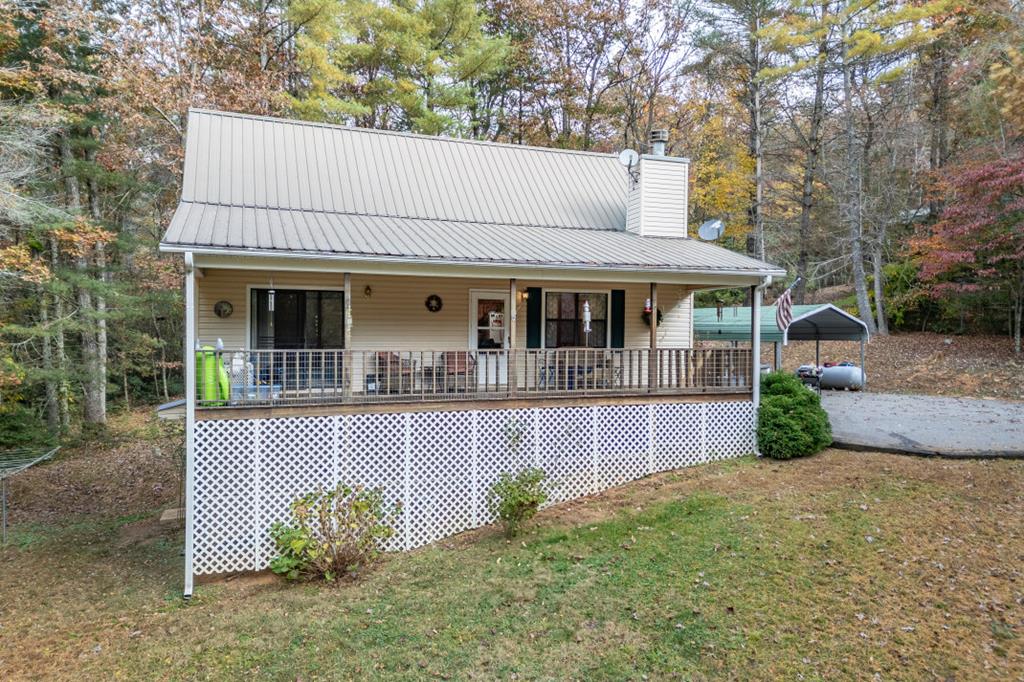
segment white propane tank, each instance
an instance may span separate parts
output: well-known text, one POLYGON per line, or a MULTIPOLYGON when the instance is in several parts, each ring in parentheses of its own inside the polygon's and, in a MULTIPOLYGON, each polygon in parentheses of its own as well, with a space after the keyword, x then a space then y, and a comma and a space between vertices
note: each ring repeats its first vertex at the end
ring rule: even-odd
POLYGON ((821 389, 834 389, 859 390, 863 389, 866 377, 862 368, 850 365, 838 365, 840 366, 823 367, 820 382, 821 389))

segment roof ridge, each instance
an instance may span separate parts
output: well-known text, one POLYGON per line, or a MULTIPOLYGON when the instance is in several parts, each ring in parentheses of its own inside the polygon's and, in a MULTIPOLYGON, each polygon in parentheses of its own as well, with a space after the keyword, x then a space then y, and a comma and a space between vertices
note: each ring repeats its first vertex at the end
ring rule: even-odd
POLYGON ((593 158, 615 159, 617 155, 613 152, 600 152, 508 143, 447 136, 370 128, 281 117, 220 110, 201 107, 189 107, 189 113, 195 112, 204 114, 264 121, 270 122, 349 131, 364 134, 377 134, 445 142, 452 142, 475 145, 513 149, 577 155, 593 158))

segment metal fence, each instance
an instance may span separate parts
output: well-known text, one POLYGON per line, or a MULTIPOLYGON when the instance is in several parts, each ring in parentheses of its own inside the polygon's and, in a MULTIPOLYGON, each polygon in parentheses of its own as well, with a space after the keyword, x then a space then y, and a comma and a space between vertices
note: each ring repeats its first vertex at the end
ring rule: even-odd
POLYGON ((197 405, 201 407, 229 407, 466 400, 601 395, 636 395, 652 393, 741 393, 751 390, 751 351, 747 349, 611 349, 565 348, 561 349, 394 350, 197 350, 197 405))

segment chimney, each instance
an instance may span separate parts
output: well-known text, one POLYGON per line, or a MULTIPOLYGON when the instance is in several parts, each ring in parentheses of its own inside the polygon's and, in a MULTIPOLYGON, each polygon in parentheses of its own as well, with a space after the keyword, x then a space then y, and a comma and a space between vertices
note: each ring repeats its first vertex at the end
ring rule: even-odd
POLYGON ((665 157, 666 146, 668 139, 668 131, 663 129, 659 129, 657 130, 652 130, 650 134, 650 140, 652 155, 661 157, 665 157))
POLYGON ((689 159, 666 156, 668 130, 653 130, 650 137, 651 153, 641 156, 637 169, 637 180, 631 181, 627 201, 626 230, 643 236, 672 237, 687 238, 688 169, 689 159))

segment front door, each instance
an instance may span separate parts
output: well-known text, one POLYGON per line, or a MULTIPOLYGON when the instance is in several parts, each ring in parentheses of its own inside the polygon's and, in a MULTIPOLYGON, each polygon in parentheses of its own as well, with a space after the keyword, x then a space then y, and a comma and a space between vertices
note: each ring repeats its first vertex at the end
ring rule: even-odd
POLYGON ((509 305, 509 295, 504 292, 493 292, 475 291, 471 293, 469 347, 477 349, 476 360, 478 382, 482 390, 507 383, 507 357, 503 350, 508 348, 507 317, 509 305))

